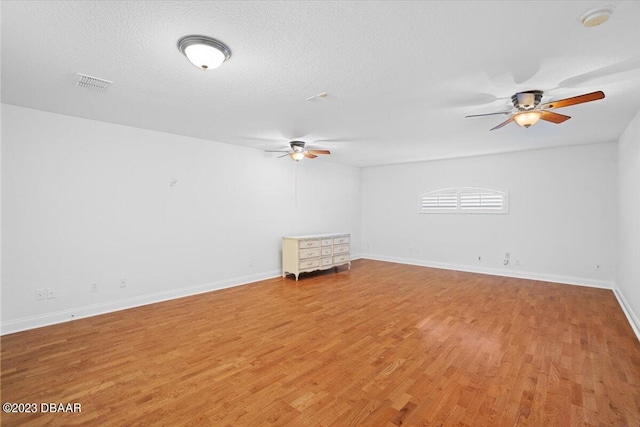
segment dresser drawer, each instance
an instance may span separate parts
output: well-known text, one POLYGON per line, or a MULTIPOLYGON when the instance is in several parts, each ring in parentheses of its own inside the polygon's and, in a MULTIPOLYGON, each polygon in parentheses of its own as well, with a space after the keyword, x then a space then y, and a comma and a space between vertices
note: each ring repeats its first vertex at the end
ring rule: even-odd
POLYGON ((326 238, 328 239, 321 239, 321 246, 331 246, 332 244, 332 239, 330 238, 326 238))
POLYGON ((347 245, 342 245, 338 246, 334 246, 333 250, 333 254, 335 255, 340 254, 348 254, 349 252, 349 246, 347 245))
POLYGON ((321 254, 324 258, 324 256, 328 256, 332 255, 332 251, 331 247, 322 247, 321 250, 321 254))
POLYGON ((316 248, 320 246, 320 240, 303 240, 299 241, 299 249, 316 248))
POLYGON ((324 266, 329 266, 333 264, 333 260, 330 256, 329 258, 322 258, 321 260, 321 264, 324 268, 324 266))
POLYGON ((349 243, 349 236, 339 236, 341 237, 336 237, 333 239, 333 243, 334 245, 343 244, 349 243))
POLYGON ((347 262, 350 260, 350 256, 348 254, 346 255, 335 256, 333 259, 335 264, 346 262, 347 262))
POLYGON ((299 253, 299 259, 301 260, 311 258, 316 258, 320 256, 320 249, 310 249, 308 250, 300 250, 299 253))
POLYGON ((316 259, 312 260, 301 260, 299 266, 300 269, 305 269, 315 267, 319 267, 320 265, 320 261, 319 259, 316 259))

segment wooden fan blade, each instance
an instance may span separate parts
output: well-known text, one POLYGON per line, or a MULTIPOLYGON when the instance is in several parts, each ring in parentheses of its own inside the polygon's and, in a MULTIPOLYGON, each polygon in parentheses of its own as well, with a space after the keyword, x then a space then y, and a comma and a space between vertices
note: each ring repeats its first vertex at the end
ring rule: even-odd
POLYGON ((540 119, 548 121, 557 124, 562 123, 572 117, 568 116, 549 111, 542 111, 541 110, 542 114, 540 117, 540 119))
POLYGON ((511 114, 511 111, 507 111, 503 112, 496 112, 492 113, 480 114, 468 115, 464 117, 466 118, 477 117, 495 115, 500 115, 511 114))
POLYGON ((308 153, 315 154, 331 154, 329 150, 308 150, 308 153))
POLYGON ((512 115, 510 118, 498 125, 491 129, 490 129, 491 131, 494 130, 501 128, 505 126, 513 121, 515 116, 512 115))
POLYGON ((304 152, 304 156, 311 159, 316 158, 317 156, 309 152, 304 152))
POLYGON ((600 91, 590 93, 574 97, 546 103, 540 106, 541 109, 545 109, 560 108, 564 107, 597 100, 605 98, 604 92, 600 91))

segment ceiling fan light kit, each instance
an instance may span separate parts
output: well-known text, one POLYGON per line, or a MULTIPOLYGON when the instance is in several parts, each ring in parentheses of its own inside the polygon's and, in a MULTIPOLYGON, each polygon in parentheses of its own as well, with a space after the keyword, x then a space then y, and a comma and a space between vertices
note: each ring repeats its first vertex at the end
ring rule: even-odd
POLYGON ((282 150, 265 150, 266 152, 270 152, 287 153, 278 158, 288 156, 297 162, 305 158, 313 159, 321 155, 326 155, 331 154, 329 150, 309 150, 305 149, 306 143, 303 141, 289 141, 290 150, 286 151, 282 150))
POLYGON ((501 114, 510 115, 508 119, 489 130, 494 130, 499 129, 514 121, 522 127, 528 128, 534 125, 541 119, 553 123, 560 124, 572 117, 550 111, 550 110, 593 101, 605 98, 605 95, 602 91, 598 91, 560 100, 540 104, 543 94, 541 90, 531 90, 533 91, 518 92, 511 97, 514 108, 512 111, 504 111, 492 113, 469 115, 466 116, 467 118, 501 114))
POLYGON ((195 66, 203 70, 208 70, 216 68, 229 59, 231 55, 231 51, 224 43, 209 37, 196 35, 182 37, 178 42, 178 48, 187 58, 195 66))
POLYGON ((538 111, 530 111, 526 112, 522 112, 515 115, 514 119, 519 126, 527 128, 537 123, 542 116, 542 112, 538 111))

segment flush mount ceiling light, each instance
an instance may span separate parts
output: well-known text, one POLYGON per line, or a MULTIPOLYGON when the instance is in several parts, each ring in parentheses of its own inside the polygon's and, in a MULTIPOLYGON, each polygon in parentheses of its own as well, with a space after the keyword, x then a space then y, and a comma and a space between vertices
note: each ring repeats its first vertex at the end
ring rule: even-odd
POLYGON ((192 35, 181 38, 178 42, 178 49, 187 57, 190 62, 199 68, 205 70, 213 69, 218 67, 224 62, 229 59, 231 55, 231 51, 226 45, 219 41, 209 37, 196 35, 192 35))
POLYGON ((607 21, 612 13, 613 7, 609 5, 590 10, 581 16, 581 22, 584 27, 589 28, 597 26, 607 21))

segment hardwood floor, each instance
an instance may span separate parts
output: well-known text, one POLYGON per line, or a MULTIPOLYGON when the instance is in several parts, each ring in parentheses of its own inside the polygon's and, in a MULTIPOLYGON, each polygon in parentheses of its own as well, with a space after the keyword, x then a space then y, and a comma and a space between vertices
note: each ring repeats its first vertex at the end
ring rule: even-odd
POLYGON ((78 425, 257 426, 265 425, 288 426, 503 426, 640 425, 640 345, 611 291, 362 260, 353 263, 352 270, 303 275, 300 281, 281 278, 19 333, 2 337, 2 402, 81 403, 81 413, 2 414, 2 426, 78 425))

